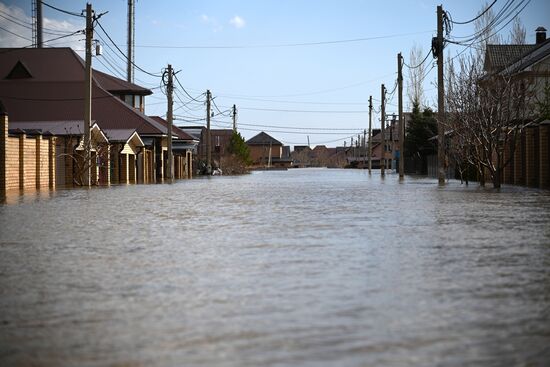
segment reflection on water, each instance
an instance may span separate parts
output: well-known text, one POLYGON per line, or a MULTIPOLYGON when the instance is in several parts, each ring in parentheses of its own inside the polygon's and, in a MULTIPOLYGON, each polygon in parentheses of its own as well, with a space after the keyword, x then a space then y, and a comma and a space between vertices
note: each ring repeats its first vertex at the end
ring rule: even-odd
POLYGON ((498 192, 451 183, 441 189, 434 180, 408 178, 401 184, 393 174, 384 178, 361 171, 306 169, 176 182, 171 185, 135 185, 102 189, 58 191, 13 199, 0 208, 0 365, 12 366, 298 366, 478 366, 545 365, 550 358, 550 192, 509 187, 498 192))

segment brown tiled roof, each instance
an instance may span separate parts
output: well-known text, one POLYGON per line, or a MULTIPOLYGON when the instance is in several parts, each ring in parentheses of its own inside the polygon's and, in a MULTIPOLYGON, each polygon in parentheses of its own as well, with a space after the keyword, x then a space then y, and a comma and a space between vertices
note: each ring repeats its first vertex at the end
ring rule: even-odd
POLYGON ((260 132, 260 133, 245 142, 248 145, 283 145, 283 144, 266 133, 264 132, 260 132))
POLYGON ((56 136, 65 136, 69 135, 78 136, 83 134, 84 121, 71 120, 67 121, 27 121, 19 122, 9 121, 9 129, 12 130, 22 130, 20 131, 35 130, 44 134, 44 133, 48 132, 56 136))
MULTIPOLYGON (((11 121, 25 121, 82 120, 84 113, 84 61, 69 48, 47 48, 45 49, 0 49, 0 97, 9 112, 11 121), (19 61, 23 61, 33 78, 15 79, 4 79, 19 61)), ((164 127, 114 96, 102 87, 98 80, 94 79, 92 90, 92 117, 102 129, 135 129, 139 134, 152 135, 162 135, 164 127)))
POLYGON ((144 96, 152 94, 152 91, 148 89, 115 77, 107 74, 100 71, 94 70, 93 72, 93 76, 100 85, 106 90, 112 93, 123 94, 129 94, 142 95, 144 96))
POLYGON ((493 45, 489 44, 486 49, 486 53, 484 67, 486 71, 494 71, 502 68, 517 60, 537 46, 535 45, 493 45))

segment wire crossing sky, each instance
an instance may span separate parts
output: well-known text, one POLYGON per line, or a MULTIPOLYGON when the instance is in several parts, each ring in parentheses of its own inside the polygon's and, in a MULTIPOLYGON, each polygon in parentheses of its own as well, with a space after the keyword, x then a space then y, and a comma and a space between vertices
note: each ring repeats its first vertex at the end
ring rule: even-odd
MULTIPOLYGON (((312 145, 340 146, 361 134, 368 125, 368 99, 372 94, 374 102, 373 126, 379 127, 380 84, 384 83, 388 91, 387 114, 397 112, 397 95, 393 92, 397 74, 397 52, 403 53, 405 64, 411 67, 409 52, 414 45, 420 45, 424 57, 424 104, 434 107, 436 100, 436 71, 430 49, 436 26, 436 6, 442 3, 451 31, 445 51, 446 57, 474 51, 479 39, 472 24, 486 3, 498 17, 493 28, 507 41, 512 20, 518 14, 527 32, 527 43, 534 43, 535 29, 540 25, 550 30, 550 3, 546 0, 449 1, 407 0, 384 2, 353 0, 332 1, 278 0, 147 1, 136 1, 135 18, 135 83, 153 90, 154 94, 146 98, 146 114, 163 116, 166 112, 166 101, 160 76, 169 62, 178 71, 174 102, 177 125, 199 126, 205 124, 205 91, 211 90, 216 106, 212 127, 227 128, 232 127, 231 106, 238 105, 237 126, 244 137, 249 138, 264 130, 287 145, 306 145, 309 136, 312 145)), ((95 29, 95 37, 103 46, 103 55, 92 59, 94 68, 125 79, 126 67, 127 1, 98 0, 91 3, 97 14, 104 13, 95 29)), ((84 44, 81 32, 85 24, 80 15, 87 2, 78 0, 49 0, 44 8, 44 37, 47 47, 71 47, 83 55, 84 44)), ((0 47, 27 47, 32 43, 31 0, 0 1, 0 47)), ((407 72, 404 68, 405 110, 409 104, 406 96, 407 72)))

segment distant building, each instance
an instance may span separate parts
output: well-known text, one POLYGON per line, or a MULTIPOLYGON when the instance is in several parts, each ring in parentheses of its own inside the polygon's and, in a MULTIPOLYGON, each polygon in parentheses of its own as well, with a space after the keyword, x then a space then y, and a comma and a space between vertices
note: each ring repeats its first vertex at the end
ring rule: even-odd
POLYGON ((290 147, 285 148, 282 143, 264 132, 261 132, 245 142, 250 147, 250 155, 254 166, 259 167, 273 167, 288 168, 292 166, 292 159, 288 153, 290 152, 290 147))

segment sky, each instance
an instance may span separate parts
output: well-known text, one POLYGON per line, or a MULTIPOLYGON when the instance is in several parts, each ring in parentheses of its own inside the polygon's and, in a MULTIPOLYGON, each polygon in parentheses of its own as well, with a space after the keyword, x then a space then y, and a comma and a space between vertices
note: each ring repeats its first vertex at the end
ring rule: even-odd
MULTIPOLYGON (((407 65, 411 48, 418 44, 427 55, 436 29, 436 7, 441 4, 455 22, 468 21, 476 16, 486 2, 477 0, 432 1, 428 0, 372 1, 362 0, 208 0, 168 1, 136 0, 135 19, 135 64, 148 73, 158 74, 170 64, 178 71, 174 107, 175 125, 197 126, 205 124, 205 91, 210 90, 214 99, 212 128, 231 128, 231 117, 227 111, 234 103, 238 109, 237 128, 246 140, 263 130, 286 145, 311 145, 342 146, 369 127, 368 101, 370 95, 374 98, 373 129, 380 126, 380 89, 383 82, 390 93, 394 88, 397 75, 397 53, 401 52, 407 65)), ((22 47, 31 45, 31 0, 0 1, 0 47, 22 47)), ((98 21, 121 50, 126 54, 127 0, 100 0, 91 2, 96 14, 104 13, 98 21)), ((496 13, 512 1, 512 7, 526 5, 519 17, 527 32, 527 43, 535 43, 535 28, 542 26, 550 30, 550 1, 546 0, 498 0, 492 7, 496 13)), ((92 58, 94 68, 125 79, 125 59, 96 25, 96 37, 103 46, 103 55, 92 58)), ((63 32, 84 29, 84 19, 43 6, 44 26, 50 33, 44 35, 45 40, 56 38, 63 32)), ((167 107, 160 78, 135 70, 135 83, 153 90, 154 95, 146 97, 146 114, 165 116, 167 107)), ((424 81, 425 105, 436 107, 436 75, 435 60, 430 56, 426 64, 428 73, 424 81)), ((83 36, 79 34, 46 43, 56 47, 71 47, 83 56, 84 44, 83 36)), ((73 0, 50 0, 44 2, 60 9, 80 14, 87 1, 73 0)), ((453 37, 467 36, 473 33, 472 23, 464 25, 455 24, 450 32, 453 37)), ((387 113, 397 113, 397 95, 388 93, 387 113)), ((464 46, 449 45, 444 52, 452 57, 464 50, 464 46)), ((406 110, 410 103, 406 95, 407 68, 404 68, 404 101, 406 110)), ((499 32, 506 39, 509 34, 510 24, 499 32)))

